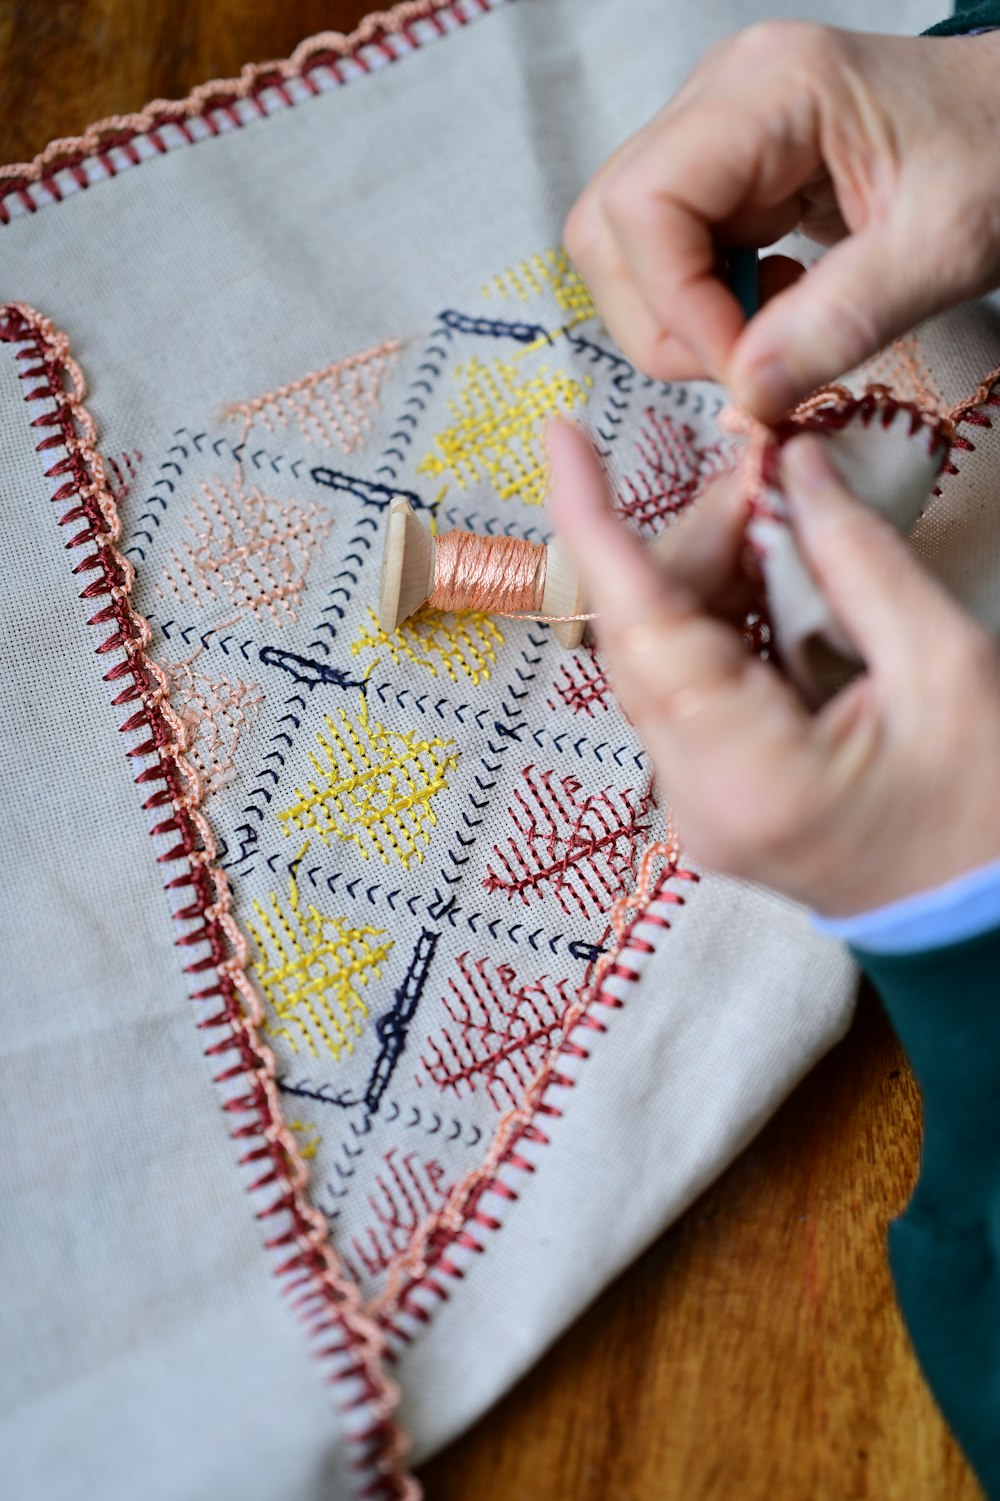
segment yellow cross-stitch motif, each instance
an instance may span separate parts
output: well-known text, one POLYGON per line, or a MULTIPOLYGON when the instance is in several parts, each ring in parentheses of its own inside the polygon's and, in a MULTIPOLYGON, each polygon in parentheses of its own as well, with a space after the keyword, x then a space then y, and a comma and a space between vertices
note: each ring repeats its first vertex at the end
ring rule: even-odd
POLYGON ((316 1123, 293 1120, 288 1122, 289 1129, 294 1132, 299 1139, 299 1151, 302 1158, 308 1160, 315 1157, 319 1146, 323 1140, 316 1123))
POLYGON ((483 290, 483 296, 528 301, 550 290, 561 309, 569 315, 564 326, 569 327, 597 316, 598 311, 588 287, 571 264, 565 250, 549 249, 540 254, 534 254, 494 278, 483 290))
POLYGON ((283 1036, 296 1052, 305 1047, 317 1058, 324 1047, 336 1060, 345 1052, 350 1055, 368 1012, 361 992, 371 979, 380 977, 382 964, 394 944, 381 930, 368 926, 351 929, 343 918, 322 915, 313 904, 302 909, 295 875, 290 876, 287 910, 273 891, 267 906, 254 901, 255 918, 247 924, 260 956, 253 968, 268 1004, 264 1028, 271 1036, 283 1036))
POLYGON ((454 420, 434 439, 434 447, 418 465, 418 473, 436 475, 450 473, 462 488, 487 478, 501 498, 517 497, 528 505, 544 504, 548 473, 541 445, 542 420, 557 412, 567 413, 587 401, 590 378, 574 379, 561 371, 551 372, 544 367, 527 376, 519 365, 499 359, 488 365, 473 357, 455 371, 462 384, 458 397, 447 402, 454 420))
POLYGON ((446 787, 448 774, 456 767, 459 751, 454 741, 438 738, 418 739, 415 731, 393 731, 370 719, 363 695, 356 721, 342 709, 325 717, 326 732, 318 733, 319 752, 309 753, 315 775, 304 792, 297 788, 295 804, 277 814, 283 828, 315 831, 327 845, 334 839, 354 844, 366 860, 373 852, 388 864, 395 855, 407 869, 412 858, 421 861, 437 821, 432 799, 446 787))
POLYGON ((496 646, 503 643, 503 636, 488 613, 479 611, 461 611, 448 615, 426 606, 404 622, 392 633, 383 630, 373 612, 369 611, 371 625, 363 625, 351 649, 354 655, 367 651, 387 652, 394 663, 408 662, 425 669, 437 677, 442 670, 455 683, 461 674, 471 679, 474 684, 489 678, 490 668, 496 662, 496 646))

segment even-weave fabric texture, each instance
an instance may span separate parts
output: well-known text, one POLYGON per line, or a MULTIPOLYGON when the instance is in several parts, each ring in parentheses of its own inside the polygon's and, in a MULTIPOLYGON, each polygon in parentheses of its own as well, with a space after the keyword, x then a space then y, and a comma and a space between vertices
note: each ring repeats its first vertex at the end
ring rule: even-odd
MULTIPOLYGON (((346 50, 321 41, 284 73, 265 73, 241 96, 208 90, 193 109, 8 177, 0 239, 5 294, 39 312, 7 311, 0 353, 0 423, 11 579, 4 607, 17 668, 3 681, 4 805, 16 810, 4 899, 11 1007, 3 1044, 5 1160, 17 1165, 4 1228, 6 1342, 17 1351, 3 1418, 15 1497, 144 1494, 153 1497, 406 1495, 397 1426, 422 1458, 474 1420, 607 1282, 722 1169, 850 1020, 855 975, 846 955, 785 900, 693 869, 670 837, 669 806, 590 649, 564 655, 544 625, 432 614, 389 636, 374 621, 383 515, 393 494, 406 494, 429 525, 545 538, 542 422, 558 410, 584 419, 607 451, 625 515, 645 537, 671 522, 724 455, 714 387, 650 383, 617 352, 558 244, 563 215, 593 167, 679 83, 708 44, 755 17, 729 3, 705 15, 655 4, 462 3, 416 6, 346 50), (623 909, 651 841, 661 841, 646 903, 623 909), (87 382, 69 430, 63 420, 74 379, 61 329, 87 382)), ((921 546, 985 619, 998 613, 983 452, 967 452, 922 525, 921 546)), ((990 327, 975 313, 927 332, 945 397, 958 401, 997 360, 990 327)), ((892 22, 915 33, 934 13, 914 0, 892 22)), ((843 0, 839 23, 865 25, 864 7, 843 0)))

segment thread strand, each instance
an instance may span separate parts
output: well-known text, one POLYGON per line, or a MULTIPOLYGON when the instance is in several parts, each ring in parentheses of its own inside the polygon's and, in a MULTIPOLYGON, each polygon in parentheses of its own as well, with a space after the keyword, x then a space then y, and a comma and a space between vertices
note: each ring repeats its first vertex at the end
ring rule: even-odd
POLYGON ((545 545, 516 537, 490 537, 453 529, 438 537, 435 549, 433 590, 427 603, 444 611, 481 610, 498 615, 517 615, 540 611, 545 591, 547 556, 545 545))

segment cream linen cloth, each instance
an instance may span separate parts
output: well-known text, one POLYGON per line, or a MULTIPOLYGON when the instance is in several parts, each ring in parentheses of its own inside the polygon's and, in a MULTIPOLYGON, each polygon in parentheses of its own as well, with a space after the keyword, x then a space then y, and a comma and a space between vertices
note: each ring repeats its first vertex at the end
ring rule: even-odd
MULTIPOLYGON (((346 52, 323 43, 243 97, 210 90, 185 118, 89 142, 6 194, 0 234, 0 291, 61 329, 85 378, 96 438, 64 396, 73 374, 49 324, 8 311, 0 324, 0 465, 7 559, 3 599, 4 999, 0 1100, 4 1168, 1 1445, 7 1498, 274 1499, 404 1494, 403 1428, 415 1463, 474 1420, 596 1294, 720 1172, 849 1022, 855 981, 843 951, 811 932, 805 913, 765 891, 689 870, 681 850, 654 868, 651 904, 617 914, 626 945, 616 959, 607 915, 666 826, 664 799, 589 650, 564 655, 544 625, 431 615, 387 638, 374 623, 383 512, 393 493, 407 493, 436 526, 545 537, 540 424, 551 411, 571 411, 599 435, 620 484, 622 509, 646 536, 668 523, 721 458, 718 390, 649 383, 622 360, 558 247, 564 212, 598 161, 660 105, 711 42, 754 19, 802 7, 583 0, 415 6, 346 52), (124 659, 120 617, 151 622, 145 654, 163 674, 114 707, 134 677, 102 675, 124 659), (180 735, 188 781, 163 781, 149 723, 180 735), (102 531, 67 551, 97 504, 135 573, 131 591, 102 531), (218 858, 175 848, 203 817, 218 858), (219 1010, 260 1005, 256 1031, 219 1010), (110 569, 120 588, 79 600, 110 569)), ((935 566, 987 619, 997 620, 996 526, 983 448, 965 455, 918 529, 935 566)), ((930 330, 925 347, 949 401, 964 396, 996 361, 996 327, 980 312, 930 330)), ((939 10, 916 0, 893 8, 892 29, 917 33, 939 10)), ((871 6, 840 0, 821 19, 865 28, 871 6)))

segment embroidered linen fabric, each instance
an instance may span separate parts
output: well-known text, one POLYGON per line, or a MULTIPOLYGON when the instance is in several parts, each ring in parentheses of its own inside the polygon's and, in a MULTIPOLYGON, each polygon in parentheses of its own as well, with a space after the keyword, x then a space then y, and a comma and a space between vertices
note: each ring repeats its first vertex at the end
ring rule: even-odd
MULTIPOLYGON (((407 1492, 398 1423, 419 1460, 479 1415, 583 1306, 720 1171, 850 1020, 854 977, 844 954, 791 905, 762 890, 696 872, 669 840, 667 803, 590 650, 564 655, 544 625, 428 614, 388 638, 373 621, 385 505, 401 492, 436 526, 544 538, 541 420, 555 410, 582 417, 606 447, 627 517, 646 536, 671 522, 724 453, 716 389, 649 383, 615 349, 557 245, 564 211, 599 159, 655 109, 712 40, 755 18, 746 7, 465 0, 413 6, 347 49, 324 43, 239 95, 207 92, 182 120, 150 117, 6 186, 0 252, 4 295, 40 312, 6 311, 0 348, 0 436, 7 554, 2 776, 10 823, 4 903, 8 1004, 0 1069, 7 1189, 3 1443, 13 1497, 397 1496, 407 1492), (647 902, 619 910, 652 840, 665 843, 647 902), (74 375, 61 329, 88 385, 67 402, 74 375)), ((982 445, 964 454, 916 532, 933 565, 986 619, 997 619, 994 522, 982 445)), ((995 327, 981 310, 933 326, 925 347, 950 402, 998 364, 995 327)), ((914 0, 891 23, 916 33, 935 13, 914 0)), ((839 0, 832 20, 863 27, 866 8, 839 0)))

